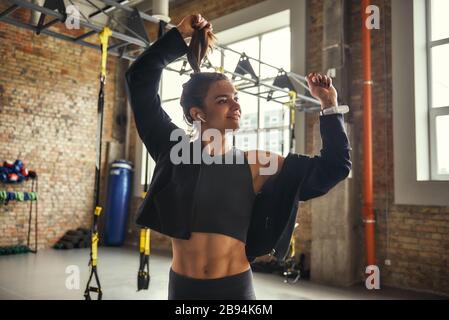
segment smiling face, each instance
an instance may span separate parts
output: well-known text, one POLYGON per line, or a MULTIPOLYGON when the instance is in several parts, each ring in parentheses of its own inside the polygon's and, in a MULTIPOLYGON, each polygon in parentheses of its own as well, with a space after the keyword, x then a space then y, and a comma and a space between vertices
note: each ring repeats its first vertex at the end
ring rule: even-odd
POLYGON ((239 122, 241 114, 241 109, 238 100, 238 94, 233 84, 228 80, 219 80, 213 82, 210 86, 206 96, 203 101, 203 109, 196 108, 192 108, 191 114, 194 119, 198 119, 198 115, 202 116, 207 121, 202 124, 202 129, 214 128, 224 133, 225 129, 239 130, 239 122))

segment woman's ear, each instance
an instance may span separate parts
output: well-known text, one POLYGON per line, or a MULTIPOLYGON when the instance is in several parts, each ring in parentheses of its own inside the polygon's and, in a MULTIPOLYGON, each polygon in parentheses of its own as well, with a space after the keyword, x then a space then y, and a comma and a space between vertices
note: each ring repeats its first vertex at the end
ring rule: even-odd
POLYGON ((204 122, 205 122, 205 117, 201 109, 197 107, 192 107, 189 112, 190 114, 190 115, 195 122, 196 119, 196 121, 200 120, 204 122))

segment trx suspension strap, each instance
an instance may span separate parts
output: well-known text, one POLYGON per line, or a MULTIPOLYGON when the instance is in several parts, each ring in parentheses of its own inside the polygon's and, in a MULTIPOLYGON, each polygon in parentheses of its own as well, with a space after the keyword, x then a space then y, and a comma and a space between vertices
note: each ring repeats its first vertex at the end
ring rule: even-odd
MULTIPOLYGON (((143 289, 148 290, 150 280, 149 267, 150 242, 150 228, 141 228, 140 233, 140 260, 137 281, 138 291, 143 289)), ((145 178, 144 191, 142 194, 142 198, 145 199, 148 189, 148 161, 149 163, 148 151, 146 151, 145 162, 145 178)))
POLYGON ((106 66, 108 47, 108 40, 112 33, 108 27, 104 27, 99 35, 101 44, 101 63, 100 86, 98 101, 97 139, 97 153, 95 179, 95 193, 94 204, 95 208, 94 215, 91 238, 91 247, 90 260, 89 264, 91 269, 90 274, 84 294, 85 300, 91 300, 90 292, 98 293, 98 300, 102 300, 102 292, 100 283, 97 272, 97 252, 99 239, 98 230, 98 219, 101 213, 102 209, 99 204, 100 184, 101 162, 101 148, 102 138, 103 120, 104 98, 104 89, 106 78, 106 66), (91 286, 91 280, 94 275, 98 287, 91 286))
POLYGON ((143 289, 148 291, 150 279, 149 268, 150 241, 150 228, 141 228, 140 233, 140 261, 138 275, 138 291, 143 289))
MULTIPOLYGON (((299 279, 301 275, 297 267, 295 259, 296 252, 295 251, 295 240, 294 229, 299 225, 296 222, 291 236, 288 253, 288 256, 284 263, 284 270, 283 275, 285 276, 284 283, 296 283, 299 279)), ((295 127, 295 116, 297 95, 296 91, 290 89, 289 94, 289 102, 284 105, 289 106, 290 116, 290 148, 289 152, 293 152, 295 145, 295 137, 294 133, 295 127)), ((298 189, 298 193, 301 188, 301 185, 298 189)))
POLYGON ((295 147, 294 145, 295 143, 295 137, 294 133, 295 125, 295 114, 296 106, 297 94, 295 91, 291 90, 289 92, 289 101, 286 105, 289 107, 290 115, 290 148, 289 152, 292 152, 295 147))

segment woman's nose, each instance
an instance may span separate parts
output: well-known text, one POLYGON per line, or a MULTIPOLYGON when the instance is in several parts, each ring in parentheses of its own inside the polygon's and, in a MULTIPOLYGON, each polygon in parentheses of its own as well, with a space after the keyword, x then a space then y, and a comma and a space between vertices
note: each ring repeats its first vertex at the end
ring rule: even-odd
POLYGON ((238 101, 232 100, 233 101, 232 108, 233 110, 236 109, 240 111, 241 107, 240 109, 240 105, 238 101))

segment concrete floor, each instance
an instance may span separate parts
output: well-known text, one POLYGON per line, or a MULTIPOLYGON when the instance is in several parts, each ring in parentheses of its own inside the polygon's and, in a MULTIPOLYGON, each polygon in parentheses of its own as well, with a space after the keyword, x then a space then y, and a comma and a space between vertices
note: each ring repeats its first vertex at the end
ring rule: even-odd
MULTIPOLYGON (((87 264, 89 255, 89 249, 59 250, 49 249, 40 251, 36 254, 25 254, 5 256, 0 256, 0 299, 83 299, 83 294, 89 271, 87 264), (74 275, 79 267, 79 288, 68 289, 65 284, 69 276, 74 275), (66 267, 72 268, 71 273, 66 273, 66 267)), ((150 266, 151 281, 149 290, 136 292, 136 277, 138 266, 138 254, 135 249, 123 248, 99 248, 99 274, 104 294, 103 299, 132 299, 137 300, 156 299, 167 300, 168 273, 171 262, 170 255, 152 251, 150 266)), ((283 278, 273 274, 254 273, 254 286, 258 300, 280 300, 315 299, 324 300, 342 299, 346 300, 357 299, 441 299, 448 298, 428 294, 389 288, 373 291, 367 291, 362 285, 349 288, 339 288, 326 286, 302 280, 293 285, 283 283, 283 278)))

